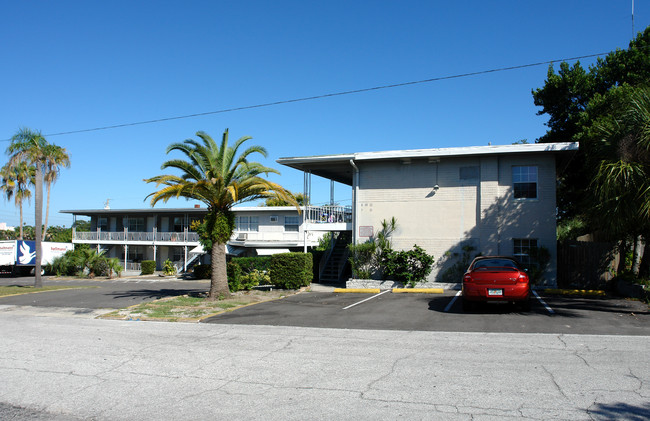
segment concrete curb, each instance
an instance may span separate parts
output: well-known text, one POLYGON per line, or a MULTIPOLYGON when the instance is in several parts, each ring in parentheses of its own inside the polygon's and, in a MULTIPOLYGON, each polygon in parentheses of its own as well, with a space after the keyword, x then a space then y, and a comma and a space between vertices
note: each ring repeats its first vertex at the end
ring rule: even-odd
POLYGON ((559 289, 543 289, 542 291, 549 294, 564 295, 573 295, 594 296, 606 296, 605 291, 599 290, 581 290, 559 289))

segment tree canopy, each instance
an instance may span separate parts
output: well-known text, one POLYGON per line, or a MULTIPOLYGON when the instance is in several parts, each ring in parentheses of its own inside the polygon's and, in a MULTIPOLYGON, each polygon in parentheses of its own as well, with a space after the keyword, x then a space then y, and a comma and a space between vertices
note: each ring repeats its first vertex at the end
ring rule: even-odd
MULTIPOLYGON (((617 49, 585 70, 578 61, 572 65, 561 63, 557 72, 550 65, 544 86, 532 91, 534 103, 541 108, 537 114, 549 116, 547 124, 549 131, 537 141, 541 142, 580 141, 580 150, 566 167, 559 168, 558 207, 561 224, 578 227, 584 232, 598 233, 608 239, 621 241, 621 245, 637 244, 639 238, 650 239, 650 212, 649 156, 650 146, 650 105, 648 85, 650 81, 650 26, 630 42, 628 49, 617 49)), ((650 261, 650 250, 646 255, 650 261)))

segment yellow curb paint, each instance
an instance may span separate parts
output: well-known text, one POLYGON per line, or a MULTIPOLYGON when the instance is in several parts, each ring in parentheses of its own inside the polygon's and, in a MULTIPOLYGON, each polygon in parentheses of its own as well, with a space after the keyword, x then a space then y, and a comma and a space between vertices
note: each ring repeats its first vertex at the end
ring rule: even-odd
POLYGON ((338 288, 334 289, 335 294, 336 293, 366 293, 377 294, 381 292, 379 288, 338 288))
POLYGON ((394 293, 416 293, 437 294, 442 294, 444 293, 444 289, 440 288, 393 288, 392 291, 394 293))
POLYGON ((577 290, 555 289, 545 289, 544 292, 552 294, 573 295, 591 295, 604 296, 607 294, 601 290, 577 290))

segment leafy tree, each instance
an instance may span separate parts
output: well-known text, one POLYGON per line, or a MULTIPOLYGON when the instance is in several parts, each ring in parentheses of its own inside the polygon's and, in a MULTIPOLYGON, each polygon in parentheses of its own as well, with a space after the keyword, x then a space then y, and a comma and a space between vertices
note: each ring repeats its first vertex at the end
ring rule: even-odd
POLYGON ((620 93, 616 89, 627 85, 634 87, 647 84, 650 79, 650 26, 632 40, 626 50, 618 49, 610 53, 603 59, 598 59, 595 64, 585 70, 578 61, 572 66, 565 62, 561 63, 557 72, 550 65, 544 86, 532 91, 534 102, 540 109, 537 115, 546 115, 550 118, 546 124, 550 129, 538 141, 543 143, 574 141, 580 142, 580 150, 572 160, 570 164, 558 169, 559 182, 557 192, 559 215, 560 219, 584 218, 584 209, 590 208, 595 199, 594 191, 589 188, 594 175, 594 169, 598 168, 600 154, 598 138, 594 138, 594 121, 606 118, 611 113, 620 93))
POLYGON ((204 249, 209 242, 212 263, 211 283, 208 299, 214 300, 219 296, 229 296, 225 251, 225 245, 234 231, 234 213, 230 210, 234 205, 245 202, 273 197, 279 197, 297 206, 286 189, 261 177, 278 171, 256 162, 249 162, 248 158, 253 154, 268 155, 262 146, 250 146, 238 155, 240 149, 244 143, 251 138, 247 136, 239 139, 231 146, 228 145, 228 129, 225 130, 220 146, 206 133, 200 131, 196 133, 200 140, 188 139, 181 143, 174 143, 168 146, 166 152, 178 151, 185 155, 186 159, 173 159, 162 163, 161 169, 173 168, 180 171, 183 175, 159 175, 144 180, 148 183, 156 183, 157 187, 165 186, 148 196, 152 206, 161 201, 166 202, 171 198, 184 198, 197 200, 207 204, 208 213, 202 223, 203 229, 198 231, 204 249))

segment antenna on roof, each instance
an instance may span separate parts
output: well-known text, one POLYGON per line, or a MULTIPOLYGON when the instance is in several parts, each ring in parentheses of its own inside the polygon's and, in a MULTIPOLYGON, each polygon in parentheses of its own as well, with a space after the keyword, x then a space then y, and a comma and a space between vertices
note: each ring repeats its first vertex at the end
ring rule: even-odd
POLYGON ((104 203, 104 209, 109 211, 110 207, 109 203, 111 199, 109 198, 110 199, 106 199, 106 201, 104 203))

